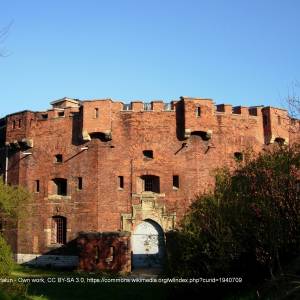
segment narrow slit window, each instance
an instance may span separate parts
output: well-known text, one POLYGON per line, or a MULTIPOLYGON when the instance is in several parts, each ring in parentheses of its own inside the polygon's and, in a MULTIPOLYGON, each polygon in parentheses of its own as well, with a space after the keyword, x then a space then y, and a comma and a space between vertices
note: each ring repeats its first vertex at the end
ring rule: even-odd
POLYGON ((124 189, 124 177, 122 176, 118 176, 118 188, 120 189, 124 189))
POLYGON ((109 253, 112 260, 113 260, 114 256, 114 247, 112 246, 110 246, 110 251, 109 252, 111 253, 109 253))
POLYGON ((278 125, 281 125, 281 117, 279 116, 277 117, 278 121, 278 125))
POLYGON ((20 118, 18 121, 18 127, 21 128, 22 124, 22 120, 20 118))
POLYGON ((109 263, 113 261, 114 259, 114 254, 115 250, 113 246, 110 246, 109 249, 108 258, 107 256, 106 262, 109 263))
POLYGON ((179 176, 177 175, 173 175, 173 189, 179 189, 179 176))
POLYGON ((82 177, 78 177, 77 181, 78 179, 77 184, 78 190, 82 190, 83 188, 83 181, 82 177))
POLYGON ((100 261, 100 250, 99 246, 94 246, 94 260, 97 265, 100 261))
POLYGON ((12 127, 14 130, 16 127, 16 122, 17 121, 13 120, 12 127))
POLYGON ((201 107, 197 107, 196 110, 196 117, 201 117, 201 107))
POLYGON ((35 191, 36 193, 40 192, 40 181, 39 180, 35 180, 35 191))
POLYGON ((99 108, 95 108, 94 111, 94 118, 98 118, 99 116, 99 108))

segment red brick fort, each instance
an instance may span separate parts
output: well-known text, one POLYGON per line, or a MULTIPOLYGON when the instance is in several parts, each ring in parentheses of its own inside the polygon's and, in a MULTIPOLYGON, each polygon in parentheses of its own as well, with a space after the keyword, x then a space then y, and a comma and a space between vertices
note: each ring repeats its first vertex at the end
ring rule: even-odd
POLYGON ((227 104, 215 105, 211 99, 182 97, 177 101, 166 103, 157 100, 150 103, 135 101, 127 104, 109 99, 83 100, 65 98, 52 102, 52 108, 43 112, 23 111, 8 115, 0 120, 1 172, 7 184, 26 186, 33 194, 33 202, 30 216, 23 227, 8 235, 18 262, 28 262, 34 264, 77 265, 86 270, 101 269, 130 270, 132 266, 159 266, 164 253, 164 234, 175 228, 197 194, 212 189, 214 182, 214 170, 225 165, 232 169, 244 161, 245 153, 252 151, 256 153, 275 143, 289 143, 294 139, 300 123, 290 118, 286 110, 270 107, 233 107, 227 104), (67 245, 75 241, 81 252, 79 256, 67 250, 67 245))

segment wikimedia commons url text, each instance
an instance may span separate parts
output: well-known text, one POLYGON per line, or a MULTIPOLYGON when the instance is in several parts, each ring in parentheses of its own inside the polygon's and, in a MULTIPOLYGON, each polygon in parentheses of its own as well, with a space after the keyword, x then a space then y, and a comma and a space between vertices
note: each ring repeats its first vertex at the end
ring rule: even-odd
POLYGON ((89 277, 51 277, 39 278, 35 277, 29 278, 22 277, 16 278, 4 278, 0 278, 0 283, 13 283, 17 282, 20 283, 55 284, 72 284, 76 283, 81 284, 90 284, 129 283, 147 283, 170 284, 178 283, 187 284, 209 284, 216 283, 227 284, 242 283, 243 279, 240 277, 223 277, 215 278, 217 277, 208 278, 204 277, 192 278, 111 278, 101 277, 97 278, 89 277))

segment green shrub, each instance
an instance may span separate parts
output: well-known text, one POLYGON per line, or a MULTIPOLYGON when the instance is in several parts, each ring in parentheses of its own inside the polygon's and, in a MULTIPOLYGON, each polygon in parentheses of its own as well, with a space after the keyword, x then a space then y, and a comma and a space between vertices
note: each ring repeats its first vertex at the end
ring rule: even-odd
POLYGON ((13 259, 12 256, 11 248, 10 247, 6 242, 2 235, 0 235, 0 276, 5 276, 10 274, 15 264, 13 259))
POLYGON ((247 276, 254 280, 261 276, 274 275, 274 270, 280 270, 282 261, 288 260, 295 255, 300 247, 300 198, 299 191, 300 155, 300 147, 281 147, 269 152, 261 154, 253 160, 247 162, 232 173, 225 169, 219 170, 216 176, 216 184, 213 192, 198 197, 191 206, 189 211, 183 220, 179 231, 170 236, 167 245, 170 271, 174 274, 194 277, 208 275, 236 275, 247 276))

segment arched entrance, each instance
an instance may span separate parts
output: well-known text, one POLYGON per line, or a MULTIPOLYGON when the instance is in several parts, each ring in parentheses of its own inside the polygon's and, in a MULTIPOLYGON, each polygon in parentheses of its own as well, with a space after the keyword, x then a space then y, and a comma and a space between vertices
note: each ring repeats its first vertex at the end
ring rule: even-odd
POLYGON ((162 229, 160 225, 152 220, 146 219, 141 223, 137 226, 132 236, 132 264, 133 268, 161 268, 162 266, 165 253, 165 245, 164 234, 162 229))

